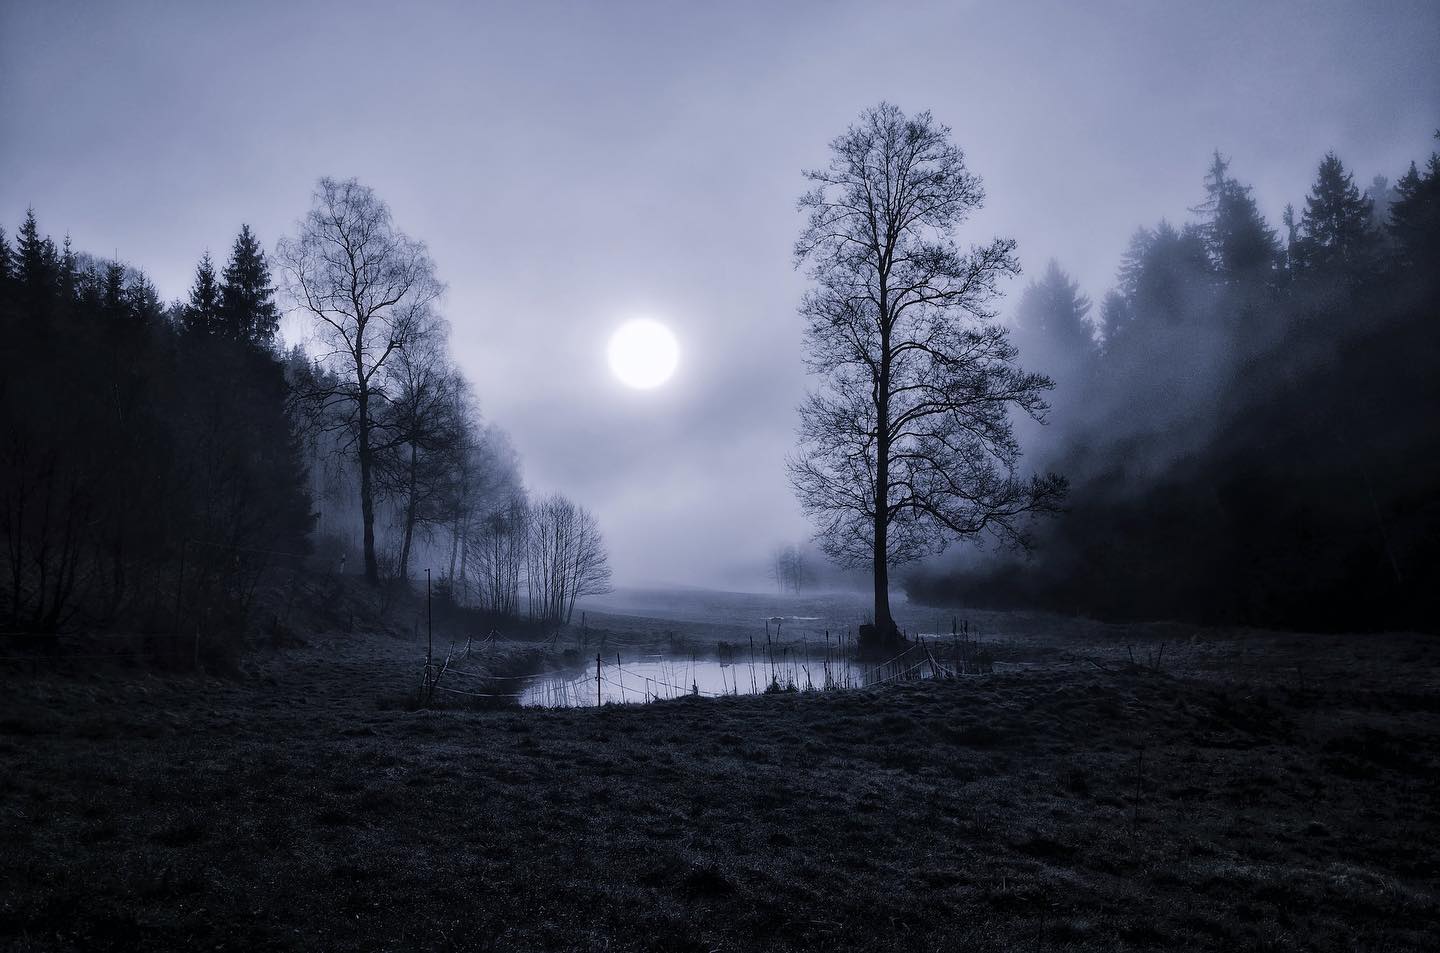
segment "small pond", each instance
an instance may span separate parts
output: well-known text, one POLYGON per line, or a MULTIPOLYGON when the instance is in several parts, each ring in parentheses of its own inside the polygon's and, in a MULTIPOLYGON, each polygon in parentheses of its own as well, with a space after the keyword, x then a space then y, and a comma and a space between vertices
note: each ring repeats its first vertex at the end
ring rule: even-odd
POLYGON ((762 693, 766 691, 798 691, 866 687, 897 680, 956 675, 952 660, 934 659, 918 648, 879 664, 833 657, 778 653, 773 661, 767 657, 725 659, 702 656, 676 657, 659 654, 602 658, 597 665, 593 659, 584 670, 544 673, 533 677, 518 699, 520 706, 575 707, 617 703, 641 703, 693 695, 713 697, 762 693))

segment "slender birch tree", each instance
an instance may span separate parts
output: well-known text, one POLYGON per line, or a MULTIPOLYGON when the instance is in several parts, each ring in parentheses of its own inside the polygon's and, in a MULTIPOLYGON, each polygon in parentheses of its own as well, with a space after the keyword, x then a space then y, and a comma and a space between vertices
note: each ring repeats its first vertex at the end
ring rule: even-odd
POLYGON ((365 578, 373 585, 380 583, 375 541, 376 469, 387 439, 378 421, 387 403, 396 354, 417 341, 431 323, 431 307, 443 290, 424 244, 410 238, 394 225, 389 208, 370 189, 353 179, 338 181, 327 177, 319 180, 309 213, 301 220, 296 237, 282 240, 277 251, 289 295, 297 307, 313 317, 319 340, 326 349, 322 359, 336 374, 335 387, 310 395, 327 409, 335 409, 359 472, 365 578))

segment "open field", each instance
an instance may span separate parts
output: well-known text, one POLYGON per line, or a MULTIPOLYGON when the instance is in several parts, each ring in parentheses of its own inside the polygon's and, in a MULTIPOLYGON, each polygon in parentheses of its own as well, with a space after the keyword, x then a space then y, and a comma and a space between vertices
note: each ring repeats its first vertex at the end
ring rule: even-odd
MULTIPOLYGON (((134 670, 0 674, 0 949, 903 950, 997 949, 1431 950, 1440 892, 1440 641, 1413 635, 1323 637, 1156 626, 1117 627, 1031 615, 970 614, 982 636, 1025 667, 998 674, 864 690, 680 701, 594 710, 410 710, 423 648, 408 621, 383 631, 301 633, 305 644, 251 657, 234 678, 147 675, 134 670)), ((773 614, 826 616, 801 600, 745 600, 686 593, 664 615, 637 596, 587 608, 587 624, 632 639, 722 641, 773 614)), ((509 664, 536 645, 502 643, 496 664, 509 664)), ((901 624, 917 630, 929 609, 900 609, 901 624)), ((555 652, 581 635, 561 631, 555 652)))

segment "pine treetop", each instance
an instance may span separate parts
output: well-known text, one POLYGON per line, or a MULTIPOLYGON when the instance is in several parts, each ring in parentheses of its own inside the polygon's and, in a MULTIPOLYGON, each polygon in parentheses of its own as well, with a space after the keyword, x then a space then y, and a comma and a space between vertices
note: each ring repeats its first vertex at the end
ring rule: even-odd
POLYGON ((270 281, 270 273, 264 252, 249 226, 245 224, 236 238, 229 261, 224 271, 220 294, 219 310, 222 333, 234 338, 246 340, 261 346, 269 346, 278 328, 279 311, 273 299, 274 288, 270 281))
POLYGON ((1309 267, 1360 266, 1369 260, 1375 237, 1370 227, 1374 204, 1360 191, 1336 154, 1330 151, 1322 161, 1301 217, 1302 248, 1305 262, 1309 267))

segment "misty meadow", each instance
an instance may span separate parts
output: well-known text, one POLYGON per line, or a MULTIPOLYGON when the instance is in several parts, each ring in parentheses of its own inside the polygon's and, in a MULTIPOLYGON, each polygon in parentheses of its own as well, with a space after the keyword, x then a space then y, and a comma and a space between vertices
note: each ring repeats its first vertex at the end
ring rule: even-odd
POLYGON ((723 5, 600 4, 460 5, 20 3, 0 5, 0 949, 11 950, 1430 950, 1440 929, 1440 418, 1440 13, 1425 3, 723 5))

